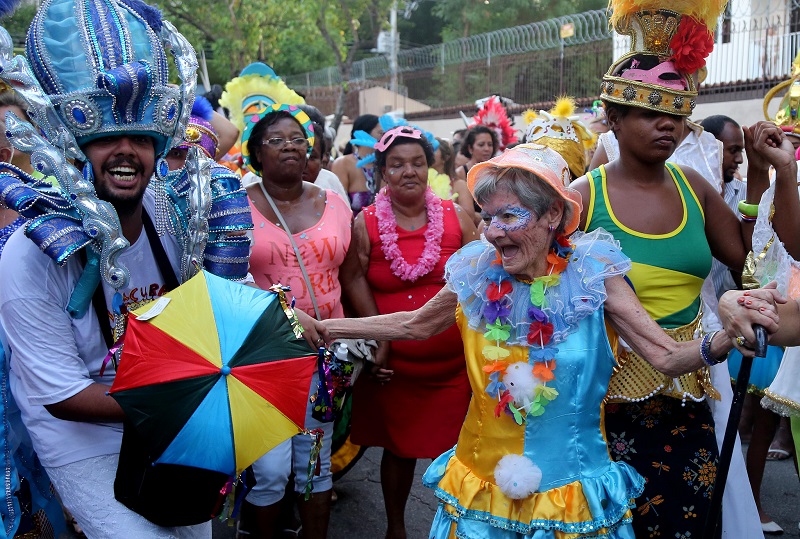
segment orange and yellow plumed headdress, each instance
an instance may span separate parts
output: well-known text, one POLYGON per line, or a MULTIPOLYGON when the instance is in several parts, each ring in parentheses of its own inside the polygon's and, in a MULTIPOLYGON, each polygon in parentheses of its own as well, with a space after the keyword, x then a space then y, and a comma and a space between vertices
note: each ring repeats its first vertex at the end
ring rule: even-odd
POLYGON ((713 49, 714 41, 712 31, 728 0, 611 0, 609 6, 611 12, 610 21, 616 32, 631 37, 631 50, 611 65, 601 84, 601 99, 609 102, 640 107, 675 115, 689 116, 694 109, 697 91, 692 75, 705 66, 705 60, 713 49))

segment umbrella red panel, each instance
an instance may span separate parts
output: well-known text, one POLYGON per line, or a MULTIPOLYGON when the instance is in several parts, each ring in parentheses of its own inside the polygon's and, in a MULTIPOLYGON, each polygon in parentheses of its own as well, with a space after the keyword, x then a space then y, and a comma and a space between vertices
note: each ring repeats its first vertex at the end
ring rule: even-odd
POLYGON ((219 374, 219 369, 197 353, 149 322, 142 322, 130 317, 125 336, 123 358, 120 362, 118 371, 112 387, 112 393, 138 387, 195 377, 219 374))

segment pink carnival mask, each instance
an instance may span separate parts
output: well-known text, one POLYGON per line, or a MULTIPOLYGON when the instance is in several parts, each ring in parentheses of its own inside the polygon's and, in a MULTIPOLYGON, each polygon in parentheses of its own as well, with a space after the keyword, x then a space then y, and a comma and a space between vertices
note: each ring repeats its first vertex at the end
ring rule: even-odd
POLYGON ((679 73, 672 61, 665 61, 648 70, 638 68, 639 62, 634 60, 630 68, 624 71, 620 76, 621 78, 655 85, 669 88, 674 90, 683 91, 688 90, 687 84, 683 76, 679 73))

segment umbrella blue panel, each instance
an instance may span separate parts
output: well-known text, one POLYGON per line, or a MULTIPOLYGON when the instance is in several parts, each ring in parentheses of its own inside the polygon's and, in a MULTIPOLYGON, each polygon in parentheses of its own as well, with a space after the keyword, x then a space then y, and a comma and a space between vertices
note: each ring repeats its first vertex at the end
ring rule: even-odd
POLYGON ((218 332, 221 351, 222 364, 227 366, 229 361, 241 346, 264 311, 273 301, 277 301, 276 294, 237 283, 206 273, 205 277, 218 332))
POLYGON ((225 376, 221 376, 172 442, 156 462, 161 463, 187 465, 221 472, 232 476, 236 470, 234 453, 233 432, 227 386, 225 376))

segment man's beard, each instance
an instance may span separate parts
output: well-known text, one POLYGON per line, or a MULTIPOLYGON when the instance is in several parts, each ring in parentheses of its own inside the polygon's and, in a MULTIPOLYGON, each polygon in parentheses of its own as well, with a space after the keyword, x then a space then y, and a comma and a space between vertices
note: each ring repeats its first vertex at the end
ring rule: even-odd
POLYGON ((96 185, 96 192, 99 199, 108 202, 113 206, 120 217, 132 215, 141 205, 146 187, 140 191, 132 192, 122 196, 106 191, 102 185, 96 185))
MULTIPOLYGON (((140 190, 128 191, 117 193, 106 190, 106 184, 102 181, 98 181, 96 177, 94 184, 98 198, 113 205, 119 217, 132 215, 140 207, 148 183, 145 182, 140 190)), ((119 166, 126 165, 136 170, 144 178, 144 169, 141 164, 125 157, 122 157, 105 164, 101 169, 101 174, 110 174, 109 171, 119 166)))

